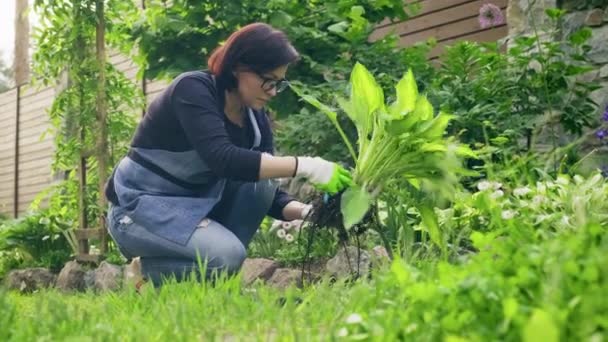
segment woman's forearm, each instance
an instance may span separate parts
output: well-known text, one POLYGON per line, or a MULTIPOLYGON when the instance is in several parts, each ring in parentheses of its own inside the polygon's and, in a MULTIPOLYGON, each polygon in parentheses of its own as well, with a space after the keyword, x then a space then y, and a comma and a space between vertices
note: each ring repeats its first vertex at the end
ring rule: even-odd
POLYGON ((293 177, 296 167, 296 158, 289 156, 284 157, 280 156, 274 156, 266 153, 262 153, 260 165, 259 179, 267 179, 280 178, 293 177))
POLYGON ((285 220, 285 221, 300 220, 304 219, 303 214, 304 216, 304 210, 308 205, 305 204, 295 200, 290 202, 289 202, 283 209, 282 213, 285 220))

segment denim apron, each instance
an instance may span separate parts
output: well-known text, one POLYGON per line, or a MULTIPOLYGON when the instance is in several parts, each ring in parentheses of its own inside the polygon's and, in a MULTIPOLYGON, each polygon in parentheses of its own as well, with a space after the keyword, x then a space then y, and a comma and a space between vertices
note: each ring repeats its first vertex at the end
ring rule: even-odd
MULTIPOLYGON (((199 224, 221 200, 227 184, 227 179, 215 176, 196 151, 177 152, 137 148, 132 147, 129 155, 123 158, 114 170, 113 177, 114 188, 119 204, 111 207, 107 215, 113 215, 113 211, 123 214, 135 223, 144 227, 151 233, 175 243, 182 245, 186 244, 199 224), (171 176, 195 186, 187 186, 175 181, 171 181, 146 167, 148 162, 163 170, 169 170, 171 176)), ((279 183, 273 180, 261 180, 254 184, 257 196, 268 198, 273 197, 279 183)), ((249 108, 248 113, 254 132, 253 150, 261 145, 261 133, 253 112, 249 108)), ((271 202, 266 205, 257 207, 260 213, 251 217, 260 217, 260 222, 269 210, 271 202)), ((229 213, 234 216, 240 213, 229 213)))

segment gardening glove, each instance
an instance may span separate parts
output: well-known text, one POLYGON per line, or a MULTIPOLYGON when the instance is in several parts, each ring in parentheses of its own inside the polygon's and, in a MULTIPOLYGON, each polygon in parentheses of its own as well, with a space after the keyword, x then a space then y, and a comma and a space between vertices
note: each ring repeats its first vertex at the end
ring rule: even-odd
POLYGON ((313 207, 311 204, 307 204, 303 206, 301 212, 301 216, 302 220, 307 219, 309 214, 311 214, 313 207))
POLYGON ((336 193, 351 185, 352 185, 352 177, 348 171, 338 164, 325 160, 319 157, 296 157, 297 163, 296 176, 300 176, 306 178, 316 188, 322 191, 332 194, 336 193))

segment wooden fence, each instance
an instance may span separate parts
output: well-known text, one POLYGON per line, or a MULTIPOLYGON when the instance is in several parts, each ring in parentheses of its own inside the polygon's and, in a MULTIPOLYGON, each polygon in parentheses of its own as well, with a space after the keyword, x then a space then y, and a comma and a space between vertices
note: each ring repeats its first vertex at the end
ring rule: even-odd
MULTIPOLYGON (((50 128, 48 112, 55 95, 55 89, 51 88, 35 89, 25 86, 0 94, 0 142, 0 214, 16 217, 27 211, 30 204, 37 194, 56 181, 61 179, 61 175, 52 175, 51 166, 54 149, 52 134, 42 134, 50 128)), ((479 8, 487 1, 477 0, 420 0, 421 10, 416 16, 404 22, 382 22, 370 37, 371 41, 377 39, 390 32, 396 32, 400 37, 400 45, 407 46, 434 37, 438 44, 430 53, 429 58, 436 59, 446 46, 461 40, 486 41, 494 41, 507 36, 507 26, 503 25, 489 29, 481 29, 478 22, 479 8)), ((163 81, 148 81, 144 82, 136 80, 137 68, 131 60, 119 54, 109 56, 111 62, 144 90, 148 104, 167 84, 163 81)), ((507 0, 495 0, 491 2, 505 10, 507 4, 507 0)))
MULTIPOLYGON (((482 29, 479 23, 479 11, 482 5, 489 2, 485 0, 424 0, 419 2, 420 10, 414 17, 402 22, 391 22, 387 20, 378 25, 369 40, 376 40, 392 32, 399 35, 400 46, 409 46, 433 37, 438 43, 429 53, 429 59, 435 59, 444 51, 445 47, 459 41, 465 40, 483 42, 495 41, 508 35, 507 23, 487 29, 482 29)), ((493 0, 492 3, 500 7, 504 14, 508 4, 508 0, 493 0)))
MULTIPOLYGON (((50 87, 35 89, 26 85, 0 94, 0 122, 4 123, 0 127, 0 213, 5 216, 14 217, 20 216, 27 211, 29 206, 38 194, 54 182, 62 179, 62 175, 53 175, 51 169, 52 159, 54 152, 54 137, 52 133, 48 112, 53 102, 56 91, 50 87)), ((137 67, 131 60, 121 54, 114 54, 108 57, 112 63, 130 79, 146 90, 147 103, 151 101, 167 84, 163 81, 146 81, 145 87, 142 81, 136 81, 137 67)))

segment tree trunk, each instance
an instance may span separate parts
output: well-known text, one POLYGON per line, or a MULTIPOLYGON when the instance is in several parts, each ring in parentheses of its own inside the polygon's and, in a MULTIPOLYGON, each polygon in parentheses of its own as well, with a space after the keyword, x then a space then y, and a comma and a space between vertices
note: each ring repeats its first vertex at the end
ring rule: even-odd
POLYGON ((14 60, 13 64, 14 72, 15 85, 20 86, 28 83, 29 77, 29 18, 27 14, 28 0, 16 0, 15 15, 15 23, 14 60))
MULTIPOLYGON (((105 231, 105 210, 107 206, 107 201, 104 193, 104 189, 107 176, 108 158, 109 160, 108 152, 107 111, 106 88, 106 77, 105 68, 106 64, 105 41, 105 25, 104 4, 104 0, 96 0, 96 15, 97 19, 96 34, 96 53, 98 68, 98 76, 97 99, 96 104, 98 129, 97 146, 98 173, 99 181, 99 192, 98 205, 101 210, 99 227, 105 231)), ((107 237, 105 233, 101 243, 101 254, 106 253, 107 237)))

